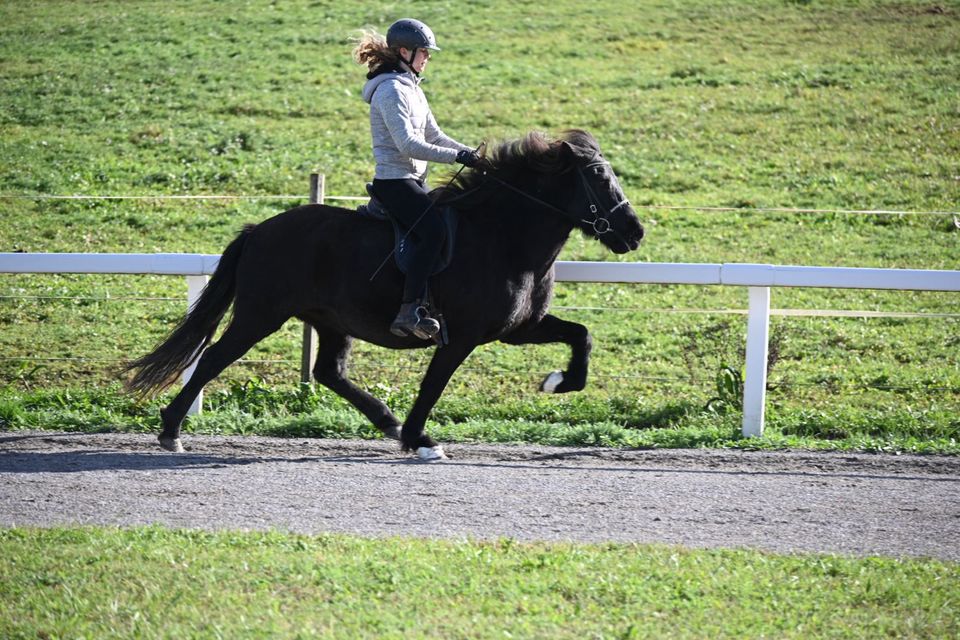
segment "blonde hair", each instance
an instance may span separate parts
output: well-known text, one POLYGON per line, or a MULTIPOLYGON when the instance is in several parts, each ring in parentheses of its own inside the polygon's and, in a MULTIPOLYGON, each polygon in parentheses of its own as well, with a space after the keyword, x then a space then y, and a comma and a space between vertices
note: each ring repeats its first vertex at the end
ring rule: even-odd
POLYGON ((367 66, 368 71, 372 72, 384 64, 395 64, 400 60, 398 52, 389 47, 385 37, 373 29, 364 29, 359 37, 355 38, 356 45, 352 53, 354 61, 367 66))

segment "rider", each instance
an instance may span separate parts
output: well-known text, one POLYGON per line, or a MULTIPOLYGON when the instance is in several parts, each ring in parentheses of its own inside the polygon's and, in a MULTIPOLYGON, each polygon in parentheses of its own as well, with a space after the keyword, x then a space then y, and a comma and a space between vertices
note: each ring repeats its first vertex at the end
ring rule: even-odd
POLYGON ((428 315, 423 303, 426 281, 438 255, 443 237, 443 226, 439 209, 433 206, 425 184, 428 168, 427 161, 447 163, 458 162, 466 166, 475 166, 480 158, 473 149, 450 138, 439 128, 420 85, 420 77, 433 51, 439 51, 433 32, 425 23, 411 19, 401 19, 390 25, 385 38, 374 31, 365 32, 353 52, 355 61, 368 67, 367 81, 362 92, 364 100, 369 103, 373 151, 376 162, 373 191, 395 218, 408 227, 416 242, 412 244, 412 257, 406 277, 401 307, 390 328, 391 333, 399 336, 414 335, 425 340, 439 333, 439 323, 428 315))

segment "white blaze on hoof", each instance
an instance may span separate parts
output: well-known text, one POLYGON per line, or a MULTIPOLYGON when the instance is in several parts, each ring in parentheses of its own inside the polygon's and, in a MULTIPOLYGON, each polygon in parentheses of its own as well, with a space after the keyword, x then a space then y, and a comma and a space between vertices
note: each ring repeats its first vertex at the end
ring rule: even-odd
POLYGON ((563 372, 559 371, 554 371, 548 375, 541 385, 541 391, 548 393, 554 393, 559 385, 563 382, 564 379, 563 372))
POLYGON ((184 449, 179 438, 172 439, 168 438, 159 438, 159 445, 165 450, 177 453, 183 453, 184 449))
POLYGON ((417 454, 420 460, 430 462, 442 460, 446 460, 447 458, 441 446, 439 445, 433 447, 421 447, 417 449, 417 454))

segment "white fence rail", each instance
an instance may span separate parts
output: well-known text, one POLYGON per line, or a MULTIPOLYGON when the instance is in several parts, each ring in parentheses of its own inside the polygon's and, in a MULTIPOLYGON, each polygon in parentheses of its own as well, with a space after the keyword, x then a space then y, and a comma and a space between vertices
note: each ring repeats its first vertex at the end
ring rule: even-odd
MULTIPOLYGON (((749 287, 749 302, 743 406, 743 435, 763 435, 771 287, 806 287, 941 291, 960 291, 960 271, 791 266, 760 264, 707 264, 612 262, 561 262, 556 263, 557 281, 609 283, 717 285, 749 287)), ((58 254, 0 253, 0 273, 70 273, 157 274, 186 276, 188 285, 188 307, 194 303, 219 261, 219 255, 203 254, 58 254)), ((200 411, 202 394, 190 410, 194 413, 200 411)), ((184 382, 194 373, 192 368, 184 373, 184 382)))

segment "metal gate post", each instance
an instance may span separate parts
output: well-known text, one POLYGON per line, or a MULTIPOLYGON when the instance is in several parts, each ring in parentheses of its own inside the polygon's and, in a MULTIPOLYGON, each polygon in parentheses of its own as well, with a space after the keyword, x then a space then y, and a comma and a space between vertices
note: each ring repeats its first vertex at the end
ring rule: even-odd
POLYGON ((764 422, 770 307, 770 287, 748 287, 749 303, 746 354, 746 369, 744 383, 742 435, 746 437, 759 437, 763 434, 764 422))

